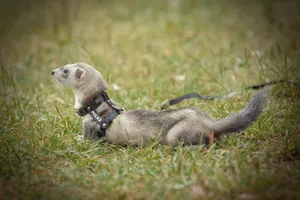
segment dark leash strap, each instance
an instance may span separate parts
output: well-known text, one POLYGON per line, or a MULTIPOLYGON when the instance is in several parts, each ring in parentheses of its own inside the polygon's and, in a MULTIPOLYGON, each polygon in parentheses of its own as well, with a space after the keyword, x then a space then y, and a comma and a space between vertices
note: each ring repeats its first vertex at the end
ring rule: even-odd
MULTIPOLYGON (((235 92, 225 95, 217 96, 201 95, 197 93, 193 92, 184 95, 167 101, 162 105, 161 110, 163 110, 168 106, 174 105, 179 103, 184 100, 193 98, 197 98, 203 100, 207 100, 222 99, 229 98, 237 94, 239 92, 235 92)), ((285 80, 278 80, 276 81, 272 81, 265 83, 257 85, 254 85, 248 86, 244 89, 251 89, 256 90, 261 89, 266 86, 279 84, 282 83, 286 82, 287 83, 295 86, 299 88, 300 88, 300 82, 296 82, 285 80)))

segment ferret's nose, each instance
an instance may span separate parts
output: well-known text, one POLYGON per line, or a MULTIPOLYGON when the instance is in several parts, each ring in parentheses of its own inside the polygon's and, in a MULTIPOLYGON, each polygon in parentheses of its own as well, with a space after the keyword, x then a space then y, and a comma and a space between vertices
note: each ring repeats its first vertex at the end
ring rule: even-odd
POLYGON ((52 71, 52 75, 56 74, 54 73, 56 72, 52 71))

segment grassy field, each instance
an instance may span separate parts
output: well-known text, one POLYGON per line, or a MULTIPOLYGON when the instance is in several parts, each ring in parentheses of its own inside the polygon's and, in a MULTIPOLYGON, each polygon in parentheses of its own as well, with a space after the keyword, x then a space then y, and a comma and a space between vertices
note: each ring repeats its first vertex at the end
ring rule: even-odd
POLYGON ((274 87, 264 114, 248 129, 240 133, 226 136, 206 150, 203 146, 181 146, 175 149, 152 142, 142 147, 119 146, 102 141, 98 143, 81 140, 81 119, 76 115, 73 106, 74 97, 70 89, 59 87, 51 77, 51 70, 66 64, 81 61, 91 64, 102 73, 109 85, 108 92, 111 98, 127 109, 142 108, 156 110, 167 100, 189 92, 196 92, 206 95, 219 95, 239 90, 243 93, 231 99, 211 101, 190 100, 173 107, 197 106, 215 118, 221 118, 238 111, 245 106, 254 92, 242 90, 245 86, 280 79, 300 81, 300 28, 299 4, 293 1, 266 1, 202 0, 136 1, 132 0, 124 1, 21 1, 2 1, 0 8, 0 51, 1 55, 0 118, 0 199, 241 199, 245 200, 260 199, 300 199, 300 169, 300 89, 286 84, 274 87))

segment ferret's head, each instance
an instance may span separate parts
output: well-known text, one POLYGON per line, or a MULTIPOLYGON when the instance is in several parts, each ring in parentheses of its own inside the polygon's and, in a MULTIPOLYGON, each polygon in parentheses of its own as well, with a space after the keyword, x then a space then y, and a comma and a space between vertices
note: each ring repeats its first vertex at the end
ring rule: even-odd
POLYGON ((81 86, 80 85, 84 83, 85 76, 87 71, 86 68, 87 68, 87 64, 83 63, 77 63, 73 64, 68 64, 62 67, 54 69, 52 72, 52 74, 55 78, 57 81, 57 82, 62 84, 67 85, 73 88, 77 88, 81 86))
MULTIPOLYGON (((92 99, 97 96, 107 88, 107 86, 102 76, 99 72, 89 65, 85 63, 76 63, 72 64, 68 64, 62 67, 54 69, 52 72, 52 74, 57 81, 57 82, 68 86, 72 88, 75 94, 76 104, 85 105, 87 103, 92 99)), ((75 107, 79 107, 77 106, 75 105, 75 107)))

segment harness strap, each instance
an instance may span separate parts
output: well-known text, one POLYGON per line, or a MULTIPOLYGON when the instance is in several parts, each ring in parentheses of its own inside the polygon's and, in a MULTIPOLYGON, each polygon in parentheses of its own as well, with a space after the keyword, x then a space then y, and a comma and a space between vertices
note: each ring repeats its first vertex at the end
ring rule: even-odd
POLYGON ((100 126, 101 128, 101 130, 105 131, 105 130, 111 123, 114 119, 116 117, 121 113, 115 110, 111 113, 105 118, 101 118, 94 110, 90 112, 91 116, 95 119, 100 126))
POLYGON ((80 117, 82 117, 89 113, 91 110, 95 110, 98 107, 104 102, 106 101, 108 97, 106 92, 104 92, 106 91, 102 92, 99 96, 95 98, 85 107, 78 109, 77 112, 80 117))
POLYGON ((117 107, 109 98, 106 92, 104 90, 99 96, 95 98, 85 107, 81 108, 77 111, 78 115, 82 117, 89 113, 96 121, 100 126, 100 135, 97 136, 102 137, 105 135, 105 130, 112 122, 124 109, 122 108, 117 107), (98 113, 94 110, 99 107, 103 102, 106 102, 112 109, 113 107, 113 112, 111 112, 106 118, 102 118, 97 114, 98 113))
POLYGON ((100 131, 97 131, 97 134, 99 138, 104 137, 105 135, 105 131, 107 127, 111 124, 115 117, 117 117, 120 113, 116 111, 113 111, 108 117, 104 119, 99 123, 101 128, 100 127, 100 131))

